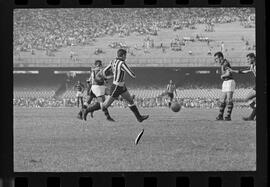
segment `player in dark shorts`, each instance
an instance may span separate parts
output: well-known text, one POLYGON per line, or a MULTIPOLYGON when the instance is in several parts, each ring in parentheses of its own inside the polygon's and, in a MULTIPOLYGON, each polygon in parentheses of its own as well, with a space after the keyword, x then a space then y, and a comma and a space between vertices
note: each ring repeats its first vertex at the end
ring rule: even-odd
POLYGON ((128 103, 128 105, 131 110, 132 111, 139 122, 143 122, 145 120, 150 116, 146 115, 141 115, 137 107, 134 103, 133 98, 130 94, 127 89, 124 81, 125 73, 127 73, 133 78, 135 78, 135 75, 126 64, 126 55, 127 51, 123 49, 119 49, 117 52, 117 58, 111 61, 109 65, 105 68, 104 67, 103 74, 107 75, 108 71, 112 71, 113 73, 113 83, 111 87, 110 94, 110 96, 103 102, 97 102, 94 104, 88 107, 87 109, 83 110, 83 117, 85 121, 87 117, 87 113, 95 111, 100 109, 105 110, 121 95, 123 99, 125 99, 128 103))
MULTIPOLYGON (((102 72, 103 68, 102 67, 102 63, 100 60, 96 60, 94 66, 95 64, 95 68, 93 68, 91 72, 91 76, 88 82, 89 82, 88 92, 89 96, 82 110, 79 112, 78 117, 80 119, 82 119, 83 110, 87 108, 91 102, 93 98, 97 98, 98 101, 101 102, 105 101, 105 92, 106 88, 105 84, 106 78, 110 78, 109 76, 105 77, 102 72), (91 84, 91 89, 90 87, 91 84)), ((108 109, 103 109, 104 113, 107 118, 108 121, 114 121, 116 120, 112 119, 108 111, 108 109)), ((93 113, 94 111, 91 112, 91 117, 93 117, 93 113)))
POLYGON ((172 80, 170 80, 168 86, 167 84, 167 88, 166 92, 168 96, 170 99, 168 103, 168 106, 171 107, 171 104, 174 98, 174 92, 176 96, 177 95, 176 88, 176 87, 172 80))
MULTIPOLYGON (((247 121, 254 120, 256 116, 256 85, 247 95, 245 99, 246 102, 249 102, 250 107, 252 108, 252 112, 251 113, 248 117, 244 117, 243 120, 247 121)), ((249 68, 248 69, 240 70, 239 71, 240 74, 246 74, 252 72, 254 76, 256 79, 256 57, 254 53, 250 53, 246 55, 247 59, 247 63, 249 64, 249 68)))
POLYGON ((83 107, 83 95, 84 89, 85 89, 83 84, 79 81, 75 84, 74 88, 76 92, 77 103, 77 107, 78 107, 80 106, 80 102, 81 103, 81 107, 83 107))
POLYGON ((232 71, 230 64, 224 57, 222 52, 218 52, 214 54, 215 62, 219 63, 221 67, 221 79, 223 80, 222 89, 222 97, 220 98, 219 113, 216 119, 217 120, 222 120, 231 121, 231 115, 233 107, 233 95, 235 88, 235 82, 233 78, 232 71), (223 117, 224 111, 226 107, 227 104, 227 114, 223 120, 223 117))

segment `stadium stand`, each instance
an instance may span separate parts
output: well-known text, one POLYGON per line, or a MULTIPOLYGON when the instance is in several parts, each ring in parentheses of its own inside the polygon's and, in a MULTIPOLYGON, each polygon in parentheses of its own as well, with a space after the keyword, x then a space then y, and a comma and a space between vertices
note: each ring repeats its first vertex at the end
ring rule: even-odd
MULTIPOLYGON (((165 8, 149 9, 116 9, 31 9, 33 10, 18 9, 14 11, 14 63, 36 63, 36 64, 49 62, 58 63, 60 58, 61 63, 81 63, 87 61, 88 58, 111 58, 115 56, 115 49, 121 47, 127 49, 131 59, 160 57, 187 58, 206 58, 214 52, 221 49, 221 43, 224 42, 224 52, 229 54, 231 58, 243 57, 246 52, 255 50, 255 40, 254 23, 249 20, 250 16, 254 15, 254 9, 248 8, 218 8, 212 9, 208 8, 204 9, 199 8, 183 9, 169 9, 165 8), (214 31, 208 31, 208 25, 212 26, 214 31)), ((164 60, 157 63, 164 64, 164 60)))

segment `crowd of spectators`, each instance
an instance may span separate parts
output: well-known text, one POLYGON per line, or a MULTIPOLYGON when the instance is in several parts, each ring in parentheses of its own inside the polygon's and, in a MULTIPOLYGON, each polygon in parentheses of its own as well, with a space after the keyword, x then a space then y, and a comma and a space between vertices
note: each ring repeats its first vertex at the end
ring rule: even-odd
POLYGON ((128 9, 119 9, 116 8, 112 9, 26 9, 18 9, 14 11, 14 44, 15 54, 19 51, 29 51, 34 55, 36 50, 40 50, 45 51, 48 56, 51 56, 62 47, 84 45, 92 45, 96 39, 105 36, 112 36, 116 34, 122 37, 128 36, 132 33, 143 35, 157 35, 160 28, 167 28, 175 30, 187 27, 192 29, 196 29, 196 24, 206 24, 207 28, 210 24, 212 26, 217 23, 227 23, 237 21, 246 23, 250 15, 254 14, 254 9, 248 8, 184 8, 180 9, 176 8, 128 9))
MULTIPOLYGON (((66 98, 58 99, 51 97, 36 98, 32 97, 21 97, 17 98, 13 98, 13 106, 20 107, 72 107, 76 107, 76 99, 74 98, 66 98)), ((208 109, 213 108, 218 108, 218 99, 208 98, 199 98, 201 97, 194 98, 190 98, 186 97, 188 98, 177 98, 174 100, 181 104, 183 108, 206 108, 208 109)), ((147 108, 152 107, 166 107, 168 106, 167 99, 166 97, 154 97, 150 98, 135 98, 135 104, 139 107, 147 108)), ((118 107, 123 108, 128 106, 126 102, 120 99, 121 100, 116 100, 112 105, 112 107, 118 107)), ((239 108, 248 107, 242 100, 236 100, 235 103, 235 107, 241 107, 239 108)))

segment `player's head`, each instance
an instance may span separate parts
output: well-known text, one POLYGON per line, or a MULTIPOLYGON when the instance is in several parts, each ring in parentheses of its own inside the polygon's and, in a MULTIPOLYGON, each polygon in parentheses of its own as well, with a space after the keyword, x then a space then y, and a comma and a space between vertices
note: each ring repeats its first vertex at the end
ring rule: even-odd
POLYGON ((221 52, 216 52, 214 55, 215 62, 221 64, 223 62, 224 58, 223 53, 221 52))
POLYGON ((95 67, 102 67, 102 61, 100 60, 96 60, 94 64, 95 67))
POLYGON ((251 65, 252 64, 256 63, 256 57, 254 53, 250 53, 246 55, 247 59, 247 63, 251 65))
POLYGON ((119 49, 117 52, 117 58, 121 58, 119 59, 125 60, 126 58, 127 51, 124 49, 119 49))
POLYGON ((170 80, 169 83, 172 84, 173 82, 174 81, 170 80))

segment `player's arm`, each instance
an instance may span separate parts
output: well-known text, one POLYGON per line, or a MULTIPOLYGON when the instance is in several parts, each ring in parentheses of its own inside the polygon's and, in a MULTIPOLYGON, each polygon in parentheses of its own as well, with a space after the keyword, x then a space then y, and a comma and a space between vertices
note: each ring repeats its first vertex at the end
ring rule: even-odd
POLYGON ((230 69, 226 69, 222 75, 221 74, 221 79, 225 78, 229 76, 230 76, 231 72, 230 69))
POLYGON ((101 71, 103 76, 106 77, 107 73, 108 75, 109 73, 112 69, 111 64, 108 65, 101 71))
POLYGON ((131 69, 127 66, 125 62, 124 61, 121 65, 121 66, 132 78, 136 78, 135 73, 131 71, 131 69))
POLYGON ((250 69, 245 69, 239 70, 239 73, 242 74, 246 74, 250 72, 251 72, 253 71, 249 68, 250 69))

